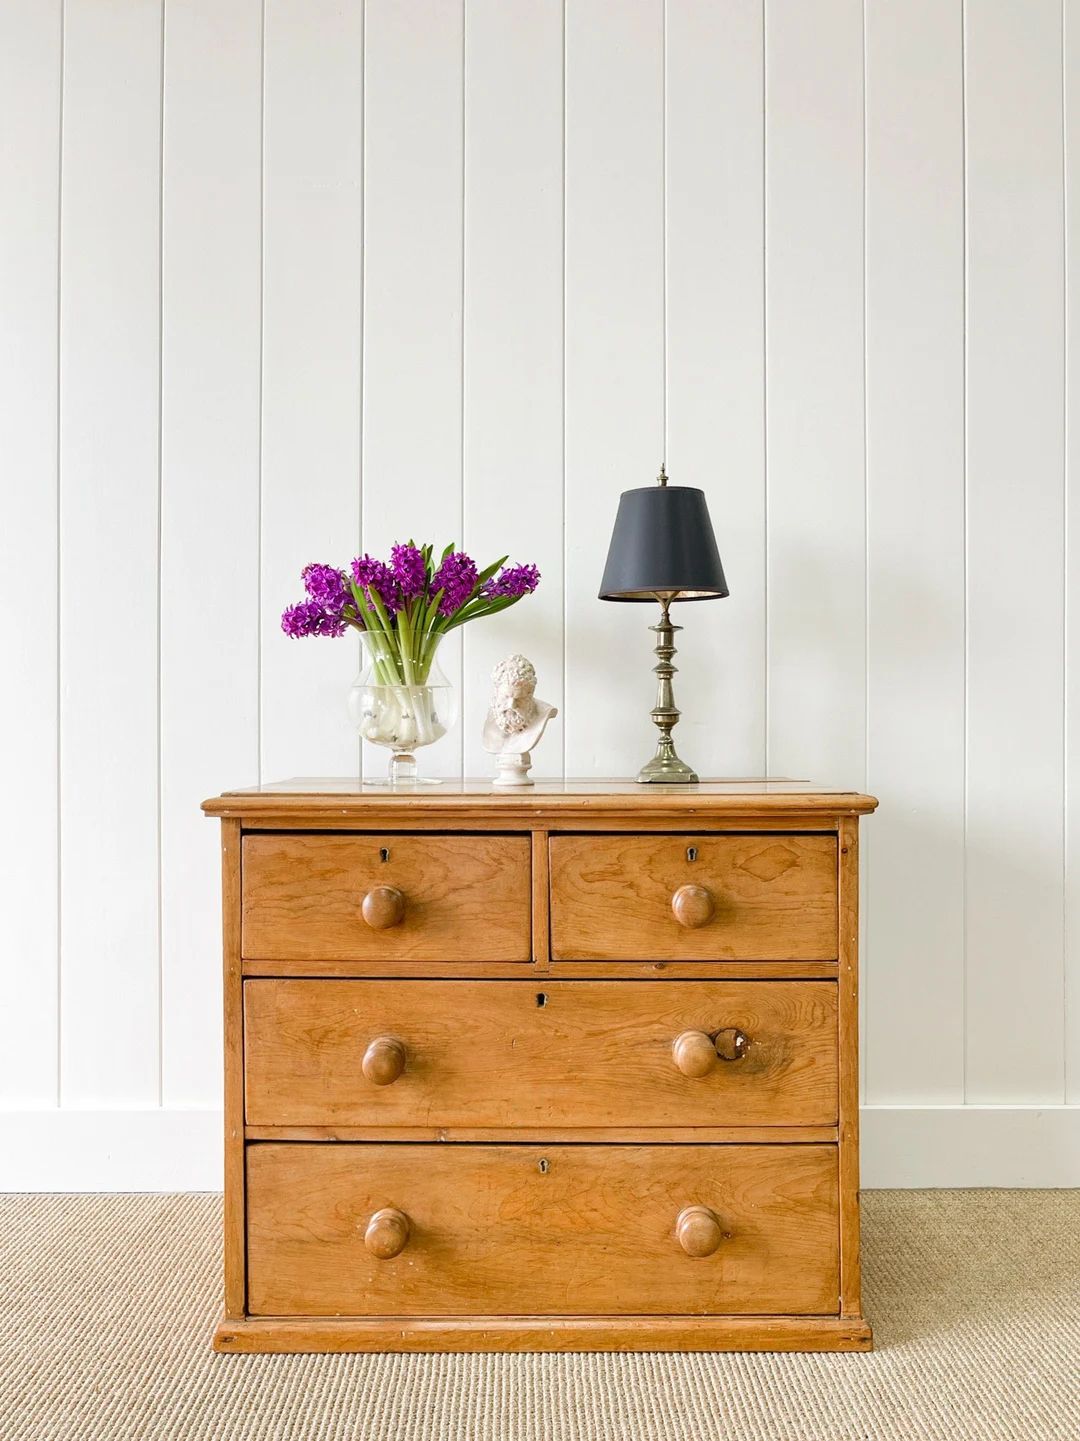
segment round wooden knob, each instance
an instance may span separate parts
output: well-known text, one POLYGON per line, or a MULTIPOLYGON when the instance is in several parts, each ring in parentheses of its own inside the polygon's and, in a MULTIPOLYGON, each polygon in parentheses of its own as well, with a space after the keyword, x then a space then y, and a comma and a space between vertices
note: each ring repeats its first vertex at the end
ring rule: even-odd
POLYGON ((710 1036, 704 1032, 691 1030, 682 1033, 673 1041, 672 1054, 676 1067, 686 1076, 692 1078, 702 1078, 711 1070, 717 1059, 717 1050, 710 1036))
POLYGON ((673 895, 671 905, 676 921, 685 928, 697 928, 705 925, 714 917, 715 907, 713 897, 707 888, 693 884, 687 884, 679 887, 673 895))
POLYGON ((750 1038, 737 1027, 729 1027, 718 1032, 715 1043, 715 1052, 723 1061, 738 1061, 744 1057, 750 1044, 750 1038))
POLYGON ((719 1247, 723 1239, 723 1230, 719 1219, 711 1209, 700 1204, 682 1209, 677 1219, 675 1229, 677 1238, 684 1252, 692 1258, 702 1258, 713 1254, 719 1247))
POLYGON ((368 1081, 377 1086, 386 1086, 397 1080, 404 1073, 406 1058, 406 1048, 400 1040, 392 1037, 378 1037, 370 1042, 365 1052, 362 1063, 362 1072, 368 1081))
POLYGON ((373 929, 385 929, 400 924, 405 915, 405 897, 401 891, 391 886, 376 886, 365 895, 361 907, 362 918, 373 929))
POLYGON ((406 1214, 395 1208, 383 1208, 372 1215, 365 1231, 365 1245, 370 1254, 379 1259, 392 1259, 401 1253, 410 1238, 410 1223, 406 1214))

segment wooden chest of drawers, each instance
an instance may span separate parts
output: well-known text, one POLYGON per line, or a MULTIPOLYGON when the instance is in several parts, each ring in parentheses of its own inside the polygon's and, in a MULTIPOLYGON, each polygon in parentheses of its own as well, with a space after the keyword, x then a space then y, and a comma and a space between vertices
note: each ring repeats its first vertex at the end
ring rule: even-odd
POLYGON ((877 804, 870 796, 780 782, 663 787, 569 782, 499 793, 482 783, 397 793, 352 782, 297 782, 226 794, 203 805, 223 823, 225 990, 225 1311, 214 1341, 224 1351, 742 1349, 866 1350, 872 1345, 859 1288, 857 997, 858 818, 877 804))

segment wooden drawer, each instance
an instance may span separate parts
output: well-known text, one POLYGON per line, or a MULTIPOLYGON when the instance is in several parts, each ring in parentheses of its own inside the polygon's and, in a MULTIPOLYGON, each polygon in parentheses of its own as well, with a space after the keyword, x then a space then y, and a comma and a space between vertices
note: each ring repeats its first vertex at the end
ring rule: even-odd
POLYGON ((832 981, 547 981, 249 980, 243 985, 247 1122, 252 1125, 310 1125, 564 1128, 750 1125, 833 1125, 837 1119, 837 989, 832 981), (365 1076, 365 1052, 379 1039, 387 1071, 378 1073, 375 1053, 365 1076), (718 1036, 725 1059, 708 1042, 718 1036), (405 1069, 388 1083, 400 1060, 405 1069))
POLYGON ((421 960, 526 962, 531 959, 530 838, 524 835, 449 835, 435 834, 293 835, 247 835, 243 842, 242 887, 242 940, 244 956, 259 959, 421 960))
POLYGON ((248 1246, 248 1311, 255 1315, 365 1316, 684 1314, 837 1314, 839 1307, 837 1155, 833 1146, 574 1146, 255 1143, 247 1148, 248 1246), (400 1254, 379 1259, 368 1246, 389 1250, 404 1236, 386 1217, 370 1229, 372 1216, 393 1207, 407 1217, 408 1237, 400 1254), (687 1243, 712 1254, 689 1256, 676 1233, 681 1216, 687 1243))
POLYGON ((692 960, 835 959, 837 955, 837 856, 835 836, 776 833, 748 835, 559 835, 550 839, 552 955, 559 960, 692 960))

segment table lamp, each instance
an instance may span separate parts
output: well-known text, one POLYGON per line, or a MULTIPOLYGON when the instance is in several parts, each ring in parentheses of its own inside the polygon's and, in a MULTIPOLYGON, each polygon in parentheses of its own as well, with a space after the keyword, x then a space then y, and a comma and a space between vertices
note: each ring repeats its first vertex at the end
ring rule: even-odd
POLYGON ((659 692, 650 716, 660 732, 656 755, 643 766, 636 779, 641 783, 696 783, 699 777, 676 753, 670 733, 681 715, 674 703, 672 677, 676 673, 674 633, 682 628, 670 621, 669 608, 673 601, 693 601, 727 597, 729 593, 702 489, 670 485, 663 465, 655 486, 632 489, 622 493, 599 593, 601 600, 660 604, 660 621, 650 628, 658 637, 654 648, 659 692))

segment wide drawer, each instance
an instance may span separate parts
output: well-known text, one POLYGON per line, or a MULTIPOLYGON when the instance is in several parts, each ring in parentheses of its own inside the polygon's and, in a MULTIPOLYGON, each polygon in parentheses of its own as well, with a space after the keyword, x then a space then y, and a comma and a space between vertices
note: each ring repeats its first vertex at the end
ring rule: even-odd
POLYGON ((243 838, 243 955, 258 959, 529 961, 531 957, 530 838, 523 835, 388 834, 352 835, 250 835, 243 838))
POLYGON ((254 1125, 453 1126, 573 1128, 726 1125, 828 1125, 837 1122, 837 989, 832 981, 357 981, 264 979, 244 982, 244 1020, 247 1123, 254 1125))
POLYGON ((837 1156, 833 1146, 574 1146, 255 1143, 247 1148, 248 1246, 248 1311, 255 1315, 439 1316, 469 1314, 837 1314, 839 1293, 837 1156))
POLYGON ((774 833, 748 835, 560 835, 550 840, 552 955, 557 959, 638 959, 687 960, 835 959, 837 955, 837 857, 835 836, 774 833))

